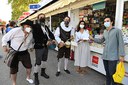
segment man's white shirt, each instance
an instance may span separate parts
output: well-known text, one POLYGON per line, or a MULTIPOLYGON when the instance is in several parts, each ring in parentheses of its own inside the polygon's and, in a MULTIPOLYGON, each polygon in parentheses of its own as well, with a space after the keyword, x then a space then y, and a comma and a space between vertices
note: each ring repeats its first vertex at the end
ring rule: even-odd
POLYGON ((26 40, 25 41, 24 40, 25 38, 25 34, 22 29, 22 27, 18 27, 16 28, 15 28, 11 30, 6 34, 3 36, 2 41, 2 46, 7 46, 8 43, 7 42, 11 40, 11 45, 10 45, 14 50, 18 50, 19 47, 23 41, 24 41, 24 43, 22 45, 19 50, 19 51, 23 51, 29 49, 27 48, 32 48, 33 47, 32 42, 32 36, 33 38, 31 31, 29 34, 26 40))

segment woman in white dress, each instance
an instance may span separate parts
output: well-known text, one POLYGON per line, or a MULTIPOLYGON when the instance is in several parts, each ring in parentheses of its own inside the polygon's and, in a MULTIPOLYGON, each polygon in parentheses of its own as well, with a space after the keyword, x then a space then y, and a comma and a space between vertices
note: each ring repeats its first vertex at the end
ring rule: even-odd
POLYGON ((74 65, 76 66, 76 71, 83 74, 85 73, 85 67, 87 66, 88 62, 88 57, 90 57, 90 49, 88 39, 89 41, 89 32, 86 28, 86 25, 84 21, 80 21, 78 25, 77 30, 75 34, 75 40, 78 45, 79 46, 75 47, 75 61, 74 65))

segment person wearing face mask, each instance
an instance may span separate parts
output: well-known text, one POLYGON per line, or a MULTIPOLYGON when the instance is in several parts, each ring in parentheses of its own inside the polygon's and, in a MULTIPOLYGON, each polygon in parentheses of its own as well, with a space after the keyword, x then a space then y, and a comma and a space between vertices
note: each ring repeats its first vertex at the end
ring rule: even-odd
POLYGON ((45 25, 45 15, 42 13, 38 15, 36 23, 34 24, 33 31, 33 36, 35 44, 34 47, 35 51, 35 55, 36 59, 35 60, 34 73, 34 77, 35 85, 39 85, 38 72, 39 74, 40 64, 41 66, 41 76, 47 79, 49 79, 49 75, 46 74, 46 67, 48 55, 48 47, 51 43, 55 43, 55 39, 53 34, 48 27, 48 26, 45 25))
POLYGON ((58 62, 58 70, 57 68, 56 76, 59 76, 61 72, 60 71, 61 64, 63 56, 65 57, 64 64, 64 71, 68 74, 70 74, 70 72, 67 67, 68 65, 68 60, 70 56, 70 47, 67 48, 65 44, 66 41, 70 40, 70 38, 71 38, 73 34, 73 30, 69 24, 70 20, 70 17, 67 16, 63 19, 65 20, 61 22, 59 27, 57 27, 57 28, 54 35, 55 35, 55 38, 58 44, 58 56, 57 54, 58 62))
POLYGON ((80 21, 78 25, 77 30, 75 34, 75 41, 78 45, 79 46, 75 47, 75 53, 74 51, 75 55, 74 54, 75 58, 74 56, 75 61, 74 64, 76 67, 76 71, 81 74, 85 74, 85 67, 87 66, 88 58, 90 55, 90 49, 88 39, 89 41, 89 32, 86 28, 86 25, 84 21, 80 21))
POLYGON ((10 49, 7 46, 7 42, 10 41, 11 41, 10 48, 14 50, 18 51, 15 56, 13 59, 12 63, 10 67, 10 71, 12 82, 13 84, 11 85, 17 85, 16 82, 17 75, 18 69, 18 65, 20 60, 21 62, 26 69, 27 76, 26 80, 30 83, 33 83, 33 81, 30 77, 31 71, 32 66, 29 52, 28 51, 29 48, 32 48, 33 44, 32 46, 32 39, 33 39, 31 31, 32 30, 33 22, 29 20, 24 21, 26 22, 21 23, 21 26, 14 29, 12 29, 7 33, 3 36, 2 40, 2 44, 4 52, 8 53, 10 49), (18 50, 19 46, 21 48, 19 50, 18 50), (21 44, 22 42, 23 42, 22 46, 21 44), (20 46, 21 45, 21 47, 20 46))
POLYGON ((94 38, 90 38, 95 41, 93 42, 102 43, 103 43, 104 41, 105 45, 102 57, 104 66, 106 73, 106 84, 104 85, 117 85, 114 81, 112 76, 115 72, 116 71, 116 67, 118 60, 121 62, 125 61, 124 60, 125 53, 124 48, 124 43, 121 30, 114 27, 113 26, 114 21, 112 17, 109 16, 105 17, 104 21, 104 25, 106 28, 106 29, 103 34, 103 37, 99 39, 97 38, 92 39, 94 38))

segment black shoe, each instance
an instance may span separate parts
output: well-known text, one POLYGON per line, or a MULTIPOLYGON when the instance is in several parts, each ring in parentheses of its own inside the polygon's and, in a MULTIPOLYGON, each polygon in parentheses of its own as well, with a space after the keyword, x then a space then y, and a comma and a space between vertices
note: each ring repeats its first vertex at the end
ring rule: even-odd
POLYGON ((70 71, 68 70, 63 70, 68 74, 70 74, 70 71))
POLYGON ((60 72, 57 71, 56 74, 57 78, 60 74, 60 72))
POLYGON ((49 77, 45 72, 45 68, 41 68, 41 76, 42 76, 47 79, 49 79, 49 77))
POLYGON ((49 76, 45 73, 44 73, 40 75, 47 79, 49 79, 49 76))
POLYGON ((34 73, 34 83, 35 85, 39 85, 38 73, 34 73))

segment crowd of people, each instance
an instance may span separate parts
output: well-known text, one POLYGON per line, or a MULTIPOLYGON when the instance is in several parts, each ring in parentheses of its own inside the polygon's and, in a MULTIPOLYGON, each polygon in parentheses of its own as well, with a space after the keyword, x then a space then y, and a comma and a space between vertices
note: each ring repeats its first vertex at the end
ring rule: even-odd
POLYGON ((30 83, 35 83, 33 84, 38 85, 40 84, 39 79, 39 70, 41 66, 41 71, 40 75, 47 79, 51 78, 50 77, 46 72, 46 67, 48 56, 48 46, 57 43, 58 48, 57 61, 58 59, 56 76, 59 77, 61 74, 61 70, 60 70, 62 61, 64 56, 64 70, 67 74, 71 74, 68 68, 68 63, 70 56, 71 45, 68 44, 68 42, 74 41, 77 45, 75 48, 74 56, 75 62, 74 60, 74 65, 76 68, 76 72, 80 73, 81 74, 85 74, 87 65, 88 59, 90 56, 90 51, 89 42, 90 40, 97 43, 105 43, 104 48, 103 57, 103 63, 105 68, 106 74, 106 85, 117 85, 113 80, 112 75, 115 73, 116 69, 117 61, 119 60, 123 63, 125 54, 124 49, 124 44, 121 31, 113 26, 114 21, 113 21, 112 17, 109 16, 105 17, 104 21, 104 25, 106 28, 101 38, 94 38, 90 35, 86 24, 83 20, 79 21, 78 25, 76 29, 73 29, 70 25, 70 21, 71 21, 70 17, 66 16, 64 19, 56 29, 54 34, 53 34, 45 23, 45 15, 42 13, 37 16, 37 20, 34 24, 31 20, 26 20, 25 22, 21 23, 21 26, 19 27, 14 28, 15 24, 14 22, 10 22, 9 26, 7 28, 6 33, 3 37, 2 40, 2 44, 4 51, 4 52, 8 53, 10 49, 12 49, 18 51, 14 58, 10 67, 10 72, 13 85, 16 85, 16 78, 18 70, 18 64, 20 60, 26 69, 27 76, 26 80, 30 83), (35 55, 34 74, 34 81, 30 78, 31 70, 32 67, 30 53, 29 55, 28 49, 32 50, 35 49, 35 55), (20 49, 17 48, 20 46, 20 49), (21 42, 23 42, 22 46, 21 42))

